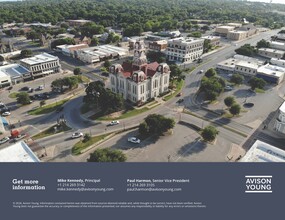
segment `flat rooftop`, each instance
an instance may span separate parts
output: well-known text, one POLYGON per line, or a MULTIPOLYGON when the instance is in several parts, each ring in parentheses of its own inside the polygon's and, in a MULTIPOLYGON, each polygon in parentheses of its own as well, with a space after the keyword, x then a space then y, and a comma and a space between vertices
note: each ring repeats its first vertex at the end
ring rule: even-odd
POLYGON ((265 51, 269 52, 283 55, 285 52, 281 50, 279 50, 268 48, 261 48, 257 50, 260 51, 264 51, 265 53, 265 51))
POLYGON ((240 61, 236 63, 236 65, 250 68, 255 69, 257 69, 259 66, 260 65, 256 62, 250 61, 240 60, 240 61))
POLYGON ((58 60, 58 57, 56 56, 51 55, 47 53, 41 53, 43 54, 36 55, 32 57, 23 59, 20 61, 29 65, 33 65, 42 63, 47 62, 58 60))
POLYGON ((13 78, 21 77, 24 74, 29 73, 29 70, 19 64, 8 64, 10 65, 0 66, 0 74, 2 73, 7 74, 11 76, 13 78))
POLYGON ((0 150, 0 162, 40 162, 40 160, 38 158, 24 141, 21 141, 17 143, 4 148, 0 150))
POLYGON ((233 68, 235 68, 236 64, 241 61, 239 59, 231 58, 226 60, 225 60, 217 64, 219 66, 227 66, 233 68))
POLYGON ((264 65, 258 68, 257 71, 258 73, 262 73, 262 74, 274 76, 278 77, 282 77, 283 76, 285 72, 285 68, 280 67, 278 66, 267 64, 265 65, 264 65))
POLYGON ((232 26, 222 25, 224 26, 218 26, 215 28, 226 29, 234 29, 236 27, 232 26))
POLYGON ((168 43, 181 43, 185 44, 192 43, 196 43, 204 41, 204 39, 198 38, 190 38, 178 37, 180 38, 176 38, 168 40, 168 43))
POLYGON ((246 154, 240 161, 241 162, 285 162, 285 151, 275 147, 271 145, 266 143, 259 140, 256 140, 255 142, 246 154))
POLYGON ((121 47, 119 47, 111 45, 99 45, 101 46, 91 47, 78 50, 80 51, 80 52, 95 56, 107 56, 111 54, 120 54, 118 55, 123 56, 127 55, 128 51, 128 50, 121 47))
POLYGON ((64 44, 66 45, 60 45, 56 46, 57 48, 62 49, 68 49, 77 48, 86 47, 90 47, 86 44, 80 44, 74 45, 70 45, 64 44))

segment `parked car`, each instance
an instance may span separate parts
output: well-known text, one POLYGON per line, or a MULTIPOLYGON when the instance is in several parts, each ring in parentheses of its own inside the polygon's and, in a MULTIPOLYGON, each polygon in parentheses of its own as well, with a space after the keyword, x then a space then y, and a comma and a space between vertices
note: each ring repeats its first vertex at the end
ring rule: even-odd
POLYGON ((182 103, 184 100, 185 99, 180 99, 176 102, 178 103, 182 103))
POLYGON ((26 87, 23 87, 19 90, 24 91, 29 91, 33 88, 29 87, 25 86, 26 87))
POLYGON ((119 121, 111 121, 109 124, 111 126, 120 124, 119 123, 119 121))
POLYGON ((225 86, 224 90, 226 91, 230 91, 233 90, 233 87, 229 86, 225 86))
POLYGON ((4 112, 3 111, 2 116, 9 116, 11 113, 8 111, 4 112))
POLYGON ((129 142, 134 143, 138 143, 139 144, 140 143, 140 139, 139 139, 135 137, 129 137, 128 140, 129 142))
POLYGON ((0 144, 3 144, 9 141, 11 139, 9 137, 5 137, 0 140, 0 144))
POLYGON ((76 132, 72 134, 71 138, 74 138, 72 139, 83 137, 83 133, 79 132, 76 132))
POLYGON ((201 74, 205 71, 203 70, 201 70, 197 73, 201 74))
POLYGON ((182 96, 182 92, 181 92, 177 94, 177 98, 178 97, 182 96))
POLYGON ((41 85, 37 87, 37 90, 43 90, 45 88, 43 87, 45 86, 41 85))

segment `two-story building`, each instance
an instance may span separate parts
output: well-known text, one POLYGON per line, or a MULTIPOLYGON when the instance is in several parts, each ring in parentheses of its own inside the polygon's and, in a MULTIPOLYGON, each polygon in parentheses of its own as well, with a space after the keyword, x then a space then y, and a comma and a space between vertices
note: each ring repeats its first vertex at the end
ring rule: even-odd
POLYGON ((160 64, 156 62, 148 63, 146 58, 145 51, 145 47, 143 41, 136 41, 134 48, 134 57, 132 62, 125 62, 121 65, 119 64, 115 64, 110 67, 110 88, 114 93, 118 93, 122 95, 124 99, 129 100, 134 103, 139 104, 146 102, 148 99, 156 97, 163 93, 168 91, 169 84, 170 72, 169 66, 165 63, 160 64))
POLYGON ((28 69, 30 73, 28 74, 23 75, 24 79, 31 78, 48 75, 53 73, 57 73, 61 71, 61 66, 59 62, 59 58, 56 56, 51 55, 47 53, 41 53, 43 54, 35 55, 35 56, 23 59, 20 61, 21 65, 28 69))

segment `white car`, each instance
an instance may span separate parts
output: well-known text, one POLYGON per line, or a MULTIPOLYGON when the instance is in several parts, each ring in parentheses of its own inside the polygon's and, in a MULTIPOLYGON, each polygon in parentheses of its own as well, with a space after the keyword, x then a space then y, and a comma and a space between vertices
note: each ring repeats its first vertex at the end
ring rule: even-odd
POLYGON ((139 139, 135 137, 130 137, 129 136, 128 141, 134 143, 138 143, 139 144, 140 143, 140 139, 139 139))
POLYGON ((8 112, 4 112, 3 111, 2 116, 9 116, 11 113, 7 111, 8 112))
POLYGON ((41 84, 40 87, 39 85, 37 89, 39 90, 43 90, 44 88, 43 84, 42 86, 41 84))
POLYGON ((11 139, 9 137, 5 137, 0 140, 0 144, 3 144, 9 141, 11 139))
POLYGON ((74 132, 76 133, 73 133, 71 137, 74 139, 74 138, 78 138, 83 137, 83 133, 79 132, 74 132))
POLYGON ((120 124, 119 123, 119 121, 111 121, 109 124, 111 126, 120 124))

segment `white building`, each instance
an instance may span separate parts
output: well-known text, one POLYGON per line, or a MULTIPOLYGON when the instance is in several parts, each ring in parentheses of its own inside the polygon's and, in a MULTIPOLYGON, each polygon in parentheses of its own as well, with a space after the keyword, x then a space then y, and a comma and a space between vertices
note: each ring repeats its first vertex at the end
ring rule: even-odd
POLYGON ((270 48, 261 48, 259 49, 258 50, 258 54, 261 56, 269 58, 277 58, 279 59, 283 57, 285 52, 283 51, 270 48))
POLYGON ((168 45, 166 53, 167 55, 167 59, 170 61, 174 61, 178 63, 187 63, 197 59, 203 54, 204 39, 186 38, 181 37, 179 38, 172 39, 168 41, 168 45))
POLYGON ((7 73, 0 71, 0 88, 7 86, 9 86, 11 83, 11 78, 7 73))
POLYGON ((124 48, 111 45, 100 45, 102 46, 91 47, 77 50, 75 53, 75 56, 82 61, 89 64, 99 62, 105 59, 119 57, 123 57, 128 55, 128 50, 124 48))
POLYGON ((241 158, 240 162, 285 162, 285 151, 275 147, 271 145, 266 143, 259 140, 256 140, 255 142, 243 158, 241 158))
POLYGON ((274 41, 270 41, 269 44, 270 48, 280 50, 285 50, 285 43, 274 41))
POLYGON ((226 73, 238 73, 251 76, 251 75, 255 75, 259 66, 263 65, 263 63, 257 59, 254 58, 241 55, 235 55, 234 57, 221 62, 216 65, 217 69, 226 73))
POLYGON ((40 162, 40 160, 38 158, 24 141, 21 141, 17 143, 4 148, 0 150, 0 162, 40 162))
POLYGON ((285 68, 285 60, 281 59, 273 58, 271 58, 270 63, 277 66, 285 68))
POLYGON ((21 65, 28 69, 30 72, 30 76, 26 75, 25 74, 24 78, 28 78, 32 77, 33 78, 35 77, 48 75, 53 73, 57 73, 61 71, 61 66, 59 62, 59 58, 56 56, 51 55, 47 53, 43 53, 29 58, 22 59, 21 61, 21 65))
POLYGON ((278 117, 277 117, 275 122, 274 129, 279 132, 285 134, 285 102, 283 102, 283 103, 279 108, 278 113, 278 117))
POLYGON ((256 77, 258 77, 264 79, 265 81, 278 84, 283 81, 285 72, 285 68, 280 67, 268 64, 258 67, 256 77))
POLYGON ((86 44, 78 44, 76 45, 60 45, 56 46, 56 49, 63 54, 67 56, 75 57, 75 51, 79 50, 80 49, 86 48, 90 47, 86 44))
POLYGON ((29 70, 22 66, 18 64, 8 64, 10 65, 1 66, 0 69, 0 76, 2 72, 3 73, 9 75, 11 83, 14 84, 18 84, 16 83, 22 82, 25 77, 25 76, 29 78, 30 77, 30 73, 29 70))
POLYGON ((169 84, 170 72, 169 66, 165 63, 160 64, 156 62, 148 64, 145 53, 145 47, 143 41, 137 41, 135 44, 134 58, 132 63, 125 62, 121 65, 119 64, 115 64, 110 67, 110 88, 113 92, 121 94, 124 98, 129 100, 134 103, 139 104, 146 102, 149 98, 154 98, 160 95, 160 94, 168 91, 169 84))
POLYGON ((256 62, 240 60, 240 61, 236 63, 235 69, 235 73, 237 73, 247 76, 255 76, 257 72, 258 67, 259 69, 259 64, 256 62))

